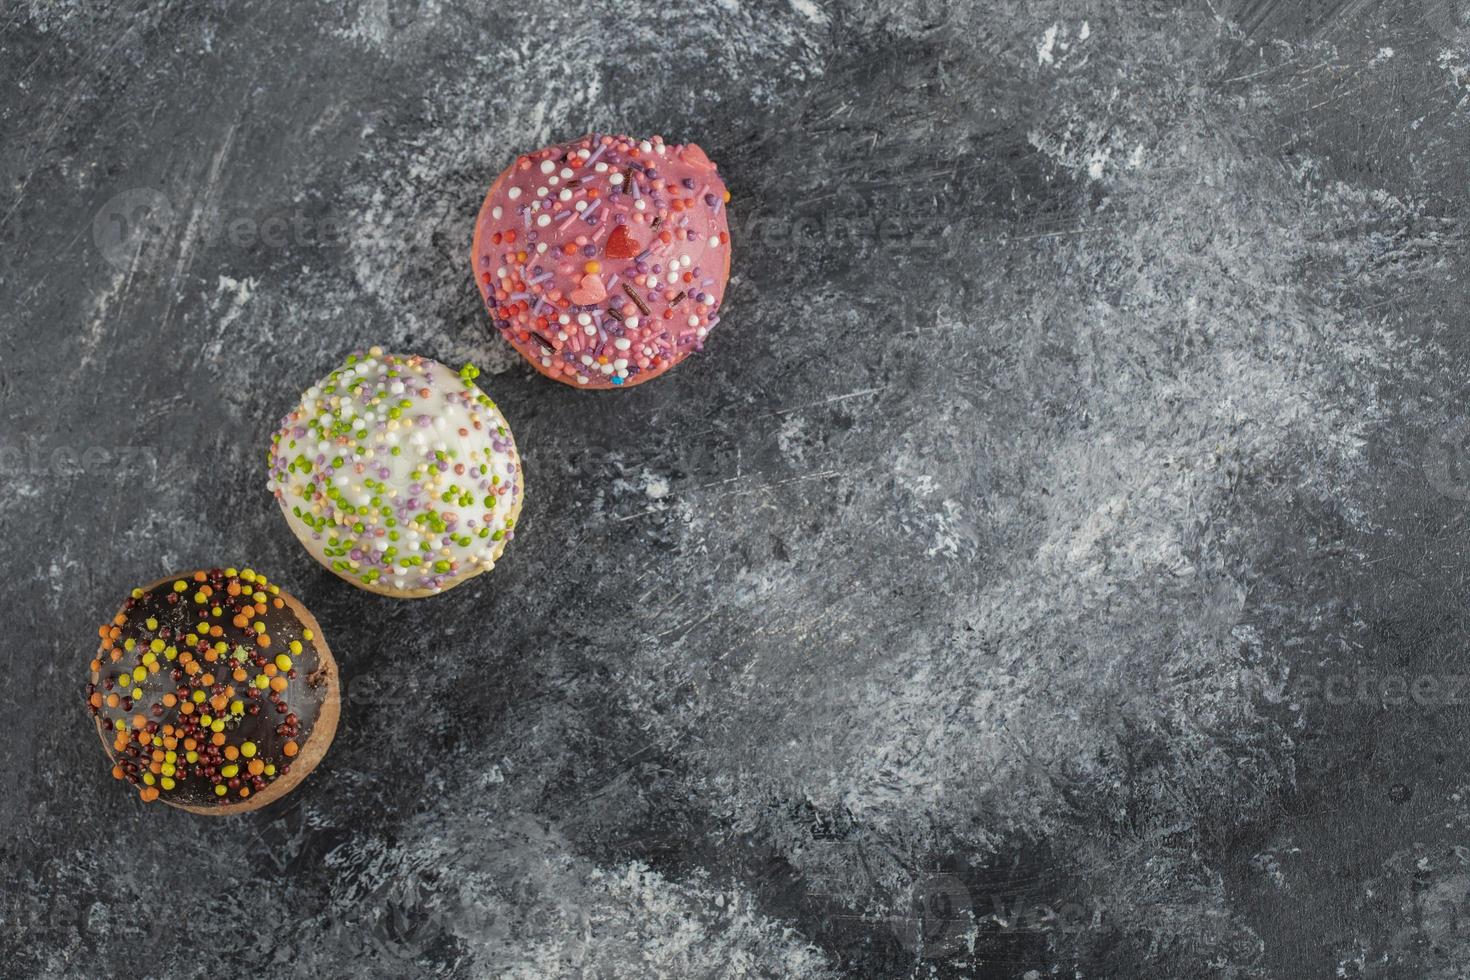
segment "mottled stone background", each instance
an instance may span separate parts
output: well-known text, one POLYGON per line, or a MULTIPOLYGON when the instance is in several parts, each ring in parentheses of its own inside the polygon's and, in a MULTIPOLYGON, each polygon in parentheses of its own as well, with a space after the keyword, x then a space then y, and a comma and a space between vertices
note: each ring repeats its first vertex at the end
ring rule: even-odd
POLYGON ((1470 660, 1466 654, 1470 473, 1465 314, 1470 294, 1470 5, 1464 0, 1200 0, 1196 2, 719 0, 642 6, 433 0, 111 3, 9 0, 0 5, 0 526, 4 605, 0 756, 0 972, 9 977, 1069 977, 1454 978, 1470 972, 1470 660), (543 381, 492 335, 469 275, 470 229, 484 188, 516 152, 591 130, 655 133, 704 145, 729 179, 737 271, 708 351, 650 386, 597 396, 543 381), (324 765, 287 801, 259 814, 215 822, 141 803, 109 778, 80 694, 97 624, 132 586, 182 568, 252 563, 306 599, 325 625, 349 681, 345 725, 324 765), (313 565, 276 512, 262 468, 269 434, 298 393, 352 348, 374 344, 482 366, 523 447, 530 493, 520 533, 497 572, 436 600, 397 603, 354 590, 313 565))

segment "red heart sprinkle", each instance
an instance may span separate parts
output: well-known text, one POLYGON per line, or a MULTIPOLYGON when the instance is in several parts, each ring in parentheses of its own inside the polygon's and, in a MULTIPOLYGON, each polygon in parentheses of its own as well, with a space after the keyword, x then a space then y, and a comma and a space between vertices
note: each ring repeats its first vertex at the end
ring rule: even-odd
POLYGON ((611 234, 604 248, 604 255, 611 259, 623 259, 634 258, 642 251, 642 247, 629 231, 627 225, 617 225, 611 234))

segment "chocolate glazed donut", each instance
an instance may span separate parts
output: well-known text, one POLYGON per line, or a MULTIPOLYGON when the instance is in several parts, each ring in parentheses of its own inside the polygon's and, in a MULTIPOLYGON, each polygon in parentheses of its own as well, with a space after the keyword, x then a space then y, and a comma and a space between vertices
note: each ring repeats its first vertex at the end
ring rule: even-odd
POLYGON ((334 737, 340 713, 338 668, 316 620, 301 603, 254 571, 218 568, 164 579, 134 591, 114 618, 99 628, 101 643, 85 693, 115 777, 136 787, 145 803, 158 800, 196 814, 222 815, 253 811, 276 801, 298 786, 323 758, 334 737))

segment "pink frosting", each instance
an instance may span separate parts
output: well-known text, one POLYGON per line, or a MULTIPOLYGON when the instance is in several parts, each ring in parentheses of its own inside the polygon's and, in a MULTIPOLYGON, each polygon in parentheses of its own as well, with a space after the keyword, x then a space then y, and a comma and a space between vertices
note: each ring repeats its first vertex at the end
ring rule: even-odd
POLYGON ((729 196, 714 164, 695 143, 669 146, 661 140, 595 134, 519 157, 493 184, 478 216, 473 247, 474 274, 497 330, 543 374, 574 386, 596 388, 631 386, 660 375, 702 346, 717 321, 729 271, 730 245, 725 205, 729 196))

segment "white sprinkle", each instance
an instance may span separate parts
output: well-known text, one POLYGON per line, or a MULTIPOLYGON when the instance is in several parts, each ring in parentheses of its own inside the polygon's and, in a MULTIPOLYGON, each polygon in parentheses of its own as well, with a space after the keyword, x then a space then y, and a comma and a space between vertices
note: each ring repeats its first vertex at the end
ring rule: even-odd
POLYGON ((619 350, 625 351, 631 348, 631 341, 624 337, 619 337, 614 340, 614 346, 619 350))
POLYGON ((624 175, 621 173, 613 173, 608 179, 610 184, 615 185, 621 185, 624 181, 624 175))
POLYGON ((521 188, 513 186, 508 190, 507 195, 509 199, 514 200, 519 198, 522 192, 521 188))
POLYGON ((558 197, 559 201, 566 201, 571 199, 572 193, 570 189, 564 189, 559 192, 558 197))
POLYGON ((549 159, 547 160, 543 160, 539 167, 542 174, 552 174, 556 169, 555 164, 549 159))
POLYGON ((690 327, 694 327, 698 326, 699 322, 699 317, 695 315, 688 316, 688 324, 690 327))
POLYGON ((560 172, 559 176, 563 179, 567 179, 573 177, 573 171, 569 168, 563 168, 560 172))
POLYGON ((537 219, 536 223, 538 227, 544 227, 550 224, 551 219, 550 215, 542 213, 537 219))
POLYGON ((585 326, 593 322, 590 314, 584 312, 577 315, 577 322, 581 325, 585 326))
POLYGON ((710 236, 708 243, 710 248, 718 248, 720 243, 719 236, 710 236))
POLYGON ((498 220, 502 218, 503 212, 502 207, 497 205, 491 210, 492 218, 498 220))

